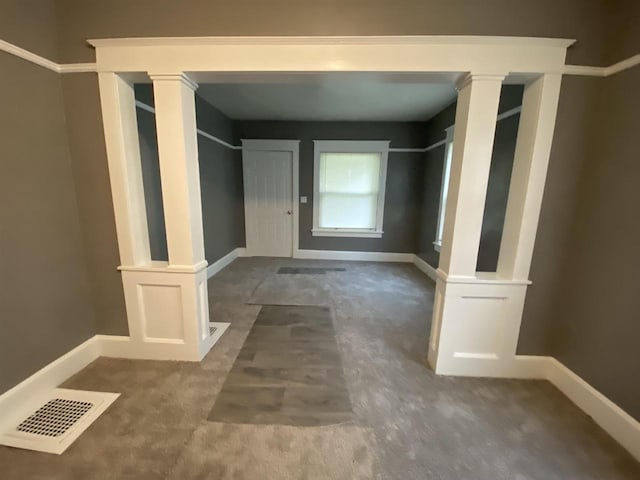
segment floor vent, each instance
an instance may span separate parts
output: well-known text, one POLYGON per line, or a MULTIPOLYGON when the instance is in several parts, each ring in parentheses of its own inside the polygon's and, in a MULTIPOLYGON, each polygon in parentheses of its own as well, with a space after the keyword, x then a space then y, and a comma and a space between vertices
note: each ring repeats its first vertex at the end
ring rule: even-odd
POLYGON ((212 337, 213 343, 211 344, 216 344, 220 338, 224 333, 227 329, 231 323, 221 322, 209 322, 209 337, 212 337))
POLYGON ((63 389, 54 389, 43 398, 36 407, 31 409, 0 436, 0 444, 13 447, 59 454, 63 453, 108 407, 120 395, 113 393, 97 392, 63 389))

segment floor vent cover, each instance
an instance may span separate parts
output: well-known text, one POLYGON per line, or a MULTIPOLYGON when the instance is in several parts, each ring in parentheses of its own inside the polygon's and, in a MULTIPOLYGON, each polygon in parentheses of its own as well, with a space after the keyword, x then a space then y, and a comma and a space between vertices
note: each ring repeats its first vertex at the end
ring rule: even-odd
POLYGON ((21 432, 53 437, 57 437, 64 433, 71 427, 88 411, 95 405, 89 402, 85 402, 60 398, 56 398, 49 401, 42 407, 20 424, 16 429, 21 432))
POLYGON ((20 412, 15 412, 17 420, 8 424, 10 428, 6 429, 0 436, 0 444, 13 447, 59 454, 63 453, 115 400, 120 394, 64 389, 54 389, 39 399, 37 403, 20 412))
POLYGON ((209 336, 212 342, 214 346, 227 329, 231 323, 221 322, 209 322, 209 336))

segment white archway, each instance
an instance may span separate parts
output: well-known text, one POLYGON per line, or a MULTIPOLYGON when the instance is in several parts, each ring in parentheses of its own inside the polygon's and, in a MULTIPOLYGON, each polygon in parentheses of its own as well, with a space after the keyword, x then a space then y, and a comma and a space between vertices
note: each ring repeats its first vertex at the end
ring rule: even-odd
POLYGON ((459 94, 449 192, 428 360, 438 374, 497 376, 527 376, 527 365, 516 357, 516 348, 553 132, 566 50, 573 40, 512 37, 414 36, 410 37, 235 37, 114 39, 89 41, 96 49, 102 109, 131 341, 131 357, 142 358, 200 360, 213 345, 208 333, 208 312, 198 171, 194 97, 195 82, 223 72, 371 72, 446 73, 458 77, 459 94), (509 197, 497 273, 481 274, 475 271, 501 84, 506 77, 526 83, 509 197), (153 80, 169 262, 159 263, 150 259, 138 145, 132 80, 141 77, 153 80))

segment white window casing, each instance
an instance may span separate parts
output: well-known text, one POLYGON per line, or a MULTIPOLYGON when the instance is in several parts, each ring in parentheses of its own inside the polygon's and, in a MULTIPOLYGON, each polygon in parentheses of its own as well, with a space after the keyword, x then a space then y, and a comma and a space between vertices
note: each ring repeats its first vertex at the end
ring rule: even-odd
POLYGON ((383 231, 383 220, 389 141, 338 141, 316 140, 314 144, 314 187, 312 236, 381 238, 383 231))
POLYGON ((446 209, 446 203, 447 199, 453 147, 453 140, 454 126, 451 126, 445 129, 446 135, 445 142, 445 154, 443 168, 440 199, 438 213, 438 218, 435 241, 433 242, 435 251, 440 252, 444 228, 444 224, 446 209))

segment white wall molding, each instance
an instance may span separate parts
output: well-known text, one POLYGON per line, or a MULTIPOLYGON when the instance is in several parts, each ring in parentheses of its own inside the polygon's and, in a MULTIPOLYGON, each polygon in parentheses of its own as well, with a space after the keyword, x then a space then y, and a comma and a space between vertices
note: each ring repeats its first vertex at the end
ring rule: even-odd
MULTIPOLYGON (((393 147, 389 148, 389 153, 424 153, 444 145, 449 141, 445 138, 426 147, 413 148, 411 147, 406 148, 402 147, 395 148, 393 147)), ((499 114, 497 117, 497 121, 503 120, 520 113, 523 107, 519 106, 499 114)), ((453 125, 447 128, 453 128, 453 125)))
POLYGON ((243 247, 238 247, 230 252, 207 267, 207 278, 210 278, 216 274, 235 260, 236 258, 246 256, 246 249, 243 247))
POLYGON ((588 415, 636 458, 640 462, 640 423, 600 392, 563 364, 553 357, 548 357, 544 377, 554 385, 582 410, 588 415))
POLYGON ((601 427, 636 458, 640 461, 640 423, 574 372, 555 358, 548 356, 516 356, 513 369, 514 377, 519 378, 535 378, 547 380, 555 386, 577 406, 594 420, 601 427))
POLYGON ((294 254, 294 258, 305 259, 332 260, 359 261, 386 262, 390 262, 413 263, 414 259, 414 254, 410 253, 371 252, 359 251, 316 250, 315 250, 299 249, 294 254))
POLYGON ((605 77, 611 76, 640 64, 640 54, 636 54, 628 58, 606 67, 587 66, 577 65, 566 65, 562 73, 569 75, 605 77))
POLYGON ((63 64, 59 64, 37 54, 0 39, 0 50, 18 57, 40 66, 48 69, 57 73, 73 73, 96 72, 97 68, 95 63, 85 63, 63 64))
POLYGON ((640 54, 636 54, 624 60, 618 62, 605 68, 605 77, 610 76, 636 66, 640 64, 640 54))
POLYGON ((242 146, 234 145, 231 144, 208 133, 200 129, 197 129, 197 133, 202 136, 220 144, 230 149, 235 150, 242 150, 242 146))
MULTIPOLYGON (((219 138, 200 129, 197 129, 197 134, 198 134, 208 139, 218 143, 230 149, 235 150, 242 150, 242 146, 237 145, 233 145, 219 138)), ((155 108, 141 101, 137 100, 135 102, 137 107, 155 115, 155 108)))
POLYGON ((424 273, 432 280, 436 282, 438 277, 437 270, 420 257, 418 255, 414 255, 413 264, 420 270, 424 273))
POLYGON ((58 64, 58 73, 66 74, 69 73, 85 73, 96 72, 97 68, 95 63, 74 63, 70 64, 58 64))

